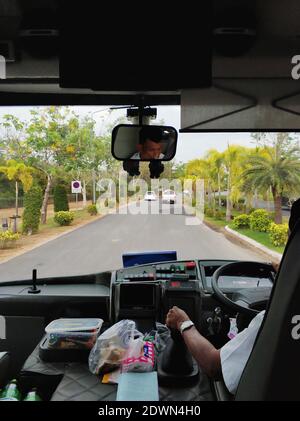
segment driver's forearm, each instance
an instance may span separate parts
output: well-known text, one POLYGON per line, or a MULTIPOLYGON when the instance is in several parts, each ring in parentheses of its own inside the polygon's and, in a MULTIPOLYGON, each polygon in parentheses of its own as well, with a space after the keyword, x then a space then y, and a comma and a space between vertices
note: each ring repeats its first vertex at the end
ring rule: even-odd
POLYGON ((182 335, 186 345, 189 350, 199 365, 208 376, 213 377, 217 377, 221 372, 221 366, 220 351, 216 349, 213 345, 200 334, 195 327, 193 327, 185 331, 184 331, 182 335))

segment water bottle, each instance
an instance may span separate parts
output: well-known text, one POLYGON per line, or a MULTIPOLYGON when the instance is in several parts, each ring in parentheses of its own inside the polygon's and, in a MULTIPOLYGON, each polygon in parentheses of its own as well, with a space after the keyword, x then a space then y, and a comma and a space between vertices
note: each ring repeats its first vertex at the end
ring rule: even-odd
POLYGON ((29 391, 24 400, 25 401, 40 401, 42 400, 38 394, 36 388, 33 388, 33 389, 29 391))
POLYGON ((3 390, 0 397, 0 401, 20 401, 21 399, 21 394, 18 388, 16 379, 14 379, 10 382, 9 382, 3 390))

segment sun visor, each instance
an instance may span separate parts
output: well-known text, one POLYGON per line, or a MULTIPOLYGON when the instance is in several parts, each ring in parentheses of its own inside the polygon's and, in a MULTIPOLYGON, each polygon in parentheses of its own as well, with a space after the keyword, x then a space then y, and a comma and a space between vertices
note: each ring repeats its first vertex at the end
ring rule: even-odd
POLYGON ((87 88, 99 91, 174 91, 186 88, 199 88, 211 86, 212 26, 212 12, 209 2, 201 2, 197 7, 197 13, 191 7, 183 8, 181 3, 173 3, 171 8, 161 2, 158 7, 152 4, 145 7, 136 7, 120 2, 97 2, 86 0, 83 5, 63 1, 60 9, 62 25, 60 29, 60 86, 64 88, 87 88), (88 23, 88 27, 82 25, 82 21, 88 23))
POLYGON ((183 90, 181 96, 181 132, 240 131, 296 131, 300 131, 300 88, 299 83, 291 78, 224 78, 214 79, 212 88, 197 90, 183 90))

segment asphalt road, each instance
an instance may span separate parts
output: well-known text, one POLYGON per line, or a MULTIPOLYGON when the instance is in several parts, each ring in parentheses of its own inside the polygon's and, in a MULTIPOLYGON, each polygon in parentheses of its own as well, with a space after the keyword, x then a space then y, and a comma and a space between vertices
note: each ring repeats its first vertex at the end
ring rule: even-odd
POLYGON ((135 208, 134 204, 128 208, 123 208, 123 212, 127 211, 127 214, 108 215, 83 227, 66 234, 41 246, 0 265, 0 282, 30 278, 33 268, 37 269, 38 278, 47 277, 86 274, 115 269, 122 267, 122 256, 124 252, 158 250, 176 250, 178 259, 213 258, 226 259, 265 260, 259 253, 230 241, 221 234, 212 230, 203 224, 197 225, 186 225, 186 214, 175 214, 182 210, 176 205, 163 205, 152 202, 152 213, 149 213, 151 202, 142 202, 141 211, 145 214, 131 214, 135 208), (171 214, 165 214, 169 209, 171 210, 171 214))

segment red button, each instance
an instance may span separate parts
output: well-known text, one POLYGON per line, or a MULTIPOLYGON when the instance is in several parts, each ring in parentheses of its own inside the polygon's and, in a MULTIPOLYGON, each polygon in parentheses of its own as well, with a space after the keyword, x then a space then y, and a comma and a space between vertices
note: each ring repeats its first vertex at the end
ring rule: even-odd
POLYGON ((171 287, 180 287, 180 282, 176 281, 172 281, 171 283, 171 287))
POLYGON ((185 264, 186 268, 190 270, 195 268, 196 264, 195 262, 188 262, 185 264))

